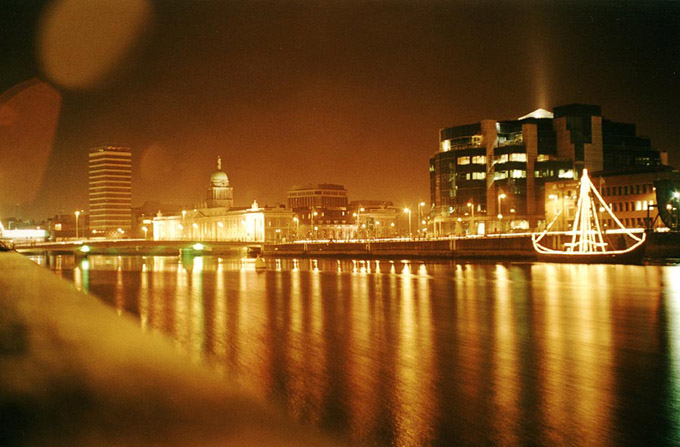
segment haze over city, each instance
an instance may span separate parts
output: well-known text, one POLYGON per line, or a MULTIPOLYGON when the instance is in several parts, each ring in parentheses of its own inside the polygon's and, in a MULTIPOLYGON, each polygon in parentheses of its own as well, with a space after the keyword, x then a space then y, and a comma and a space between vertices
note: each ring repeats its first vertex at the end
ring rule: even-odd
MULTIPOLYGON (((489 2, 241 2, 149 2, 130 0, 108 4, 109 10, 91 10, 87 2, 4 2, 0 7, 0 92, 36 77, 48 82, 59 94, 24 113, 49 116, 59 109, 53 140, 46 129, 45 153, 35 155, 20 170, 21 154, 13 153, 11 138, 0 138, 0 158, 13 193, 0 192, 0 212, 38 218, 87 206, 87 151, 95 145, 110 143, 129 146, 133 153, 133 205, 149 200, 193 204, 202 198, 217 155, 221 155, 240 206, 255 200, 271 205, 285 201, 285 191, 293 184, 328 181, 345 185, 351 197, 393 200, 397 206, 429 199, 428 159, 438 148, 438 129, 485 119, 514 119, 533 110, 574 102, 600 104, 607 118, 636 123, 640 134, 650 136, 654 148, 668 152, 670 165, 680 165, 677 99, 680 95, 680 2, 513 2, 501 5, 489 2)), ((18 121, 4 104, 0 136, 10 133, 18 121)))

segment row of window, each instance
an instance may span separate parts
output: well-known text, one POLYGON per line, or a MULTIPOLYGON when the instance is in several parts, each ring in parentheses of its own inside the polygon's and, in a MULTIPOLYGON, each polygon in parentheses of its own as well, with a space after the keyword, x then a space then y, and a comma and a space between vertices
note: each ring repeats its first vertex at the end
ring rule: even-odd
POLYGON ((648 201, 639 201, 609 203, 610 207, 614 212, 635 211, 646 211, 648 208, 648 202, 650 206, 653 202, 652 201, 646 202, 648 201))
MULTIPOLYGON (((645 218, 624 218, 619 220, 625 227, 630 228, 636 227, 637 228, 642 228, 646 227, 645 222, 645 218)), ((612 228, 617 226, 612 219, 606 219, 604 223, 608 228, 612 228)))
POLYGON ((478 156, 468 156, 458 157, 457 161, 459 166, 460 165, 465 165, 474 164, 485 165, 486 163, 486 156, 484 155, 480 155, 478 156))
POLYGON ((449 140, 445 140, 441 142, 441 152, 447 152, 453 149, 456 150, 462 149, 466 149, 472 147, 480 147, 482 144, 482 135, 471 135, 473 136, 468 136, 456 138, 449 140))
POLYGON ((482 180, 486 179, 486 173, 484 172, 470 172, 466 173, 459 173, 459 179, 462 180, 482 180))
POLYGON ((551 169, 543 169, 541 170, 536 170, 534 173, 535 178, 553 178, 555 177, 567 179, 574 179, 574 171, 571 169, 561 169, 557 170, 551 169))
POLYGON ((655 190, 652 184, 640 184, 636 185, 615 186, 609 187, 602 187, 601 192, 602 196, 610 196, 636 194, 644 194, 653 192, 655 190))
MULTIPOLYGON (((527 153, 511 153, 509 154, 503 154, 494 156, 494 164, 497 164, 511 162, 527 162, 527 153)), ((477 156, 462 156, 457 158, 457 165, 482 164, 486 164, 486 155, 479 155, 477 156)), ((554 157, 542 154, 537 156, 536 161, 539 162, 544 162, 554 160, 554 157)))
POLYGON ((502 171, 498 171, 494 172, 494 180, 500 180, 510 178, 526 178, 526 171, 524 170, 512 169, 514 170, 502 171))
MULTIPOLYGON (((527 162, 527 157, 525 153, 512 153, 510 154, 506 154, 498 155, 494 157, 494 164, 504 163, 511 162, 527 162)), ((463 165, 475 164, 486 165, 486 155, 479 155, 477 156, 462 156, 457 158, 457 165, 463 165)))
POLYGON ((497 141, 497 145, 500 147, 508 145, 513 145, 522 144, 523 140, 523 134, 520 132, 510 134, 502 135, 498 135, 497 141))
POLYGON ((526 162, 527 158, 526 153, 512 153, 508 154, 495 155, 494 159, 494 163, 496 164, 510 162, 526 162))

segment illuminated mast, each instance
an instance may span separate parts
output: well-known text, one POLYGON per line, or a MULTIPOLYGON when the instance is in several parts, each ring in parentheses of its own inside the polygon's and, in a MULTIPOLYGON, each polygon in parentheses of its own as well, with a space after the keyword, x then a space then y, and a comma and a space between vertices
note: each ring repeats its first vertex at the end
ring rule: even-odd
POLYGON ((554 250, 543 246, 539 243, 559 216, 559 213, 545 231, 538 237, 532 236, 532 242, 537 252, 545 254, 575 254, 579 255, 598 254, 622 254, 633 250, 643 243, 646 235, 638 236, 627 229, 614 214, 591 181, 588 176, 587 169, 584 169, 581 177, 579 194, 573 228, 565 234, 571 235, 571 241, 564 244, 566 250, 554 250), (604 241, 603 232, 598 215, 598 205, 608 215, 624 234, 636 241, 632 246, 622 250, 607 250, 608 243, 604 241))

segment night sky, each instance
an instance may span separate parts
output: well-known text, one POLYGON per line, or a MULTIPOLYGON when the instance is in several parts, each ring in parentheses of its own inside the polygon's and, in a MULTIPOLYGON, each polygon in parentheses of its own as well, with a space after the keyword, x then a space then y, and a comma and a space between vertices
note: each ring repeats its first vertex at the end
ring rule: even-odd
MULTIPOLYGON (((637 123, 639 134, 650 136, 655 147, 669 152, 671 165, 680 166, 680 2, 514 2, 372 1, 225 2, 216 0, 168 1, 119 0, 92 10, 91 1, 30 2, 7 0, 0 2, 0 92, 37 76, 61 92, 61 108, 53 140, 48 129, 43 129, 45 144, 13 143, 15 135, 32 128, 15 117, 14 105, 0 105, 0 203, 0 216, 45 218, 61 210, 87 209, 87 150, 103 143, 126 145, 133 149, 133 206, 151 200, 188 205, 202 200, 218 154, 234 188, 236 205, 283 203, 289 186, 305 183, 343 183, 352 199, 389 199, 399 206, 429 199, 428 158, 437 150, 439 128, 490 119, 514 119, 533 110, 575 102, 600 104, 606 118, 637 123), (34 173, 26 173, 16 152, 43 151, 24 158, 34 173)), ((60 102, 48 94, 44 103, 29 107, 31 119, 47 121, 60 102)))

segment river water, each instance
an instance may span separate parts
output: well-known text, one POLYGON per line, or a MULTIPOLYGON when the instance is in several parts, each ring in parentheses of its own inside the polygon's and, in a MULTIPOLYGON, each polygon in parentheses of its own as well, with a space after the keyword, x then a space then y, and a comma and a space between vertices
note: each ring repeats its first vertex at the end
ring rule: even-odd
POLYGON ((226 380, 234 381, 297 418, 357 446, 398 446, 519 445, 556 446, 680 445, 680 266, 596 266, 529 263, 445 263, 412 261, 268 260, 268 270, 257 273, 252 260, 199 257, 182 261, 176 257, 135 257, 93 256, 77 263, 70 255, 34 259, 124 313, 134 315, 143 331, 158 330, 170 335, 182 351, 221 370, 226 380))

